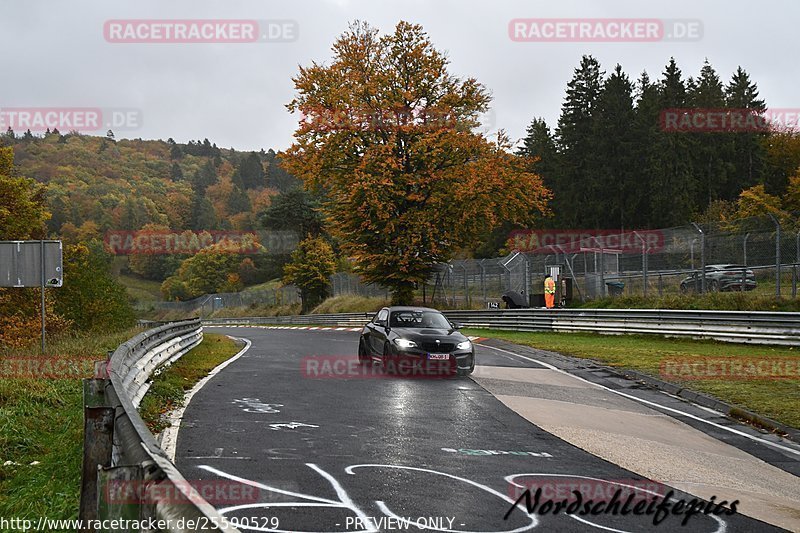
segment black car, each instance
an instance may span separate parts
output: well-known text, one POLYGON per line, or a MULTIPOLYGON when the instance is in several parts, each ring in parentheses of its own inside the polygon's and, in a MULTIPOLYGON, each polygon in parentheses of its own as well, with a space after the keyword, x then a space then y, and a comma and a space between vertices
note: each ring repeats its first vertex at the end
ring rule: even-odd
POLYGON ((359 360, 364 363, 379 362, 390 372, 398 369, 404 372, 422 370, 429 375, 431 371, 435 373, 449 373, 463 376, 472 373, 475 365, 475 354, 472 342, 457 330, 459 326, 450 322, 440 311, 423 307, 394 306, 381 309, 364 328, 360 336, 358 352, 359 360))
MULTIPOLYGON (((741 291, 743 287, 743 273, 744 275, 744 290, 749 291, 755 289, 757 285, 754 272, 741 265, 729 264, 706 265, 706 287, 708 292, 729 291, 741 291)), ((682 293, 694 292, 701 292, 702 288, 702 272, 695 272, 681 281, 680 289, 682 293)))

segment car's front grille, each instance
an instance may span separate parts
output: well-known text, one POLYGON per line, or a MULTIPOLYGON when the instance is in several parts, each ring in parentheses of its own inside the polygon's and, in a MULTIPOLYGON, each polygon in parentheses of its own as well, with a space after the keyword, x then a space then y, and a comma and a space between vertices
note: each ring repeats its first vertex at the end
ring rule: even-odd
POLYGON ((448 353, 454 350, 456 344, 450 343, 442 343, 438 344, 435 342, 426 341, 428 342, 423 342, 421 346, 424 351, 435 353, 448 353))

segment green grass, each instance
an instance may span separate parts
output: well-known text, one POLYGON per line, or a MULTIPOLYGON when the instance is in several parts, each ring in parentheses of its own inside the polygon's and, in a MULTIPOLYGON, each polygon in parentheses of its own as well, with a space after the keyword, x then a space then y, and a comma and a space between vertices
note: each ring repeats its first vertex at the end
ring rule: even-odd
POLYGON ((328 298, 310 312, 313 314, 348 313, 357 312, 374 312, 389 304, 387 299, 379 297, 369 297, 347 294, 328 298))
POLYGON ((223 335, 206 333, 201 344, 182 357, 178 361, 155 377, 152 385, 145 396, 139 410, 143 419, 153 433, 158 433, 166 427, 166 421, 165 414, 183 405, 184 394, 218 365, 236 354, 240 348, 234 341, 223 335))
POLYGON ((662 297, 654 296, 627 295, 616 297, 609 297, 590 301, 577 305, 582 308, 605 308, 668 309, 707 310, 771 311, 800 312, 800 299, 783 298, 777 301, 773 296, 755 295, 751 292, 720 292, 699 295, 693 294, 666 294, 662 297))
MULTIPOLYGON (((0 378, 0 517, 37 518, 41 516, 58 519, 77 518, 79 499, 83 424, 82 385, 79 377, 68 379, 14 379, 0 378), (7 460, 17 464, 2 466, 7 460), (36 460, 40 464, 31 466, 36 460)), ((70 336, 49 340, 47 353, 55 355, 100 360, 107 358, 105 353, 141 331, 135 329, 126 331, 88 337, 70 336)), ((0 358, 38 356, 38 346, 27 349, 12 349, 0 351, 0 358)))
POLYGON ((163 299, 161 292, 160 293, 161 282, 148 280, 132 275, 120 275, 117 280, 125 287, 129 297, 135 301, 143 303, 158 301, 163 299))
MULTIPOLYGON (((77 518, 80 493, 80 478, 83 442, 83 416, 82 385, 78 376, 70 379, 14 379, 0 378, 0 516, 36 519, 40 516, 56 519, 77 518), (2 466, 7 460, 16 464, 2 466)), ((182 400, 183 390, 190 387, 211 369, 238 351, 235 343, 226 337, 207 333, 202 343, 160 376, 145 398, 145 404, 156 405, 150 395, 158 395, 159 399, 176 398, 173 403, 182 400)), ((138 333, 140 329, 87 337, 67 336, 49 341, 48 354, 92 360, 104 360, 107 352, 138 333)), ((38 356, 38 346, 27 349, 9 349, 0 351, 0 358, 38 356)))
POLYGON ((798 359, 800 350, 784 347, 759 346, 686 339, 672 339, 655 336, 621 335, 605 335, 581 333, 517 332, 468 328, 464 330, 465 334, 502 339, 515 343, 596 361, 607 366, 640 371, 666 381, 676 383, 687 388, 712 395, 723 401, 740 406, 793 427, 800 429, 800 380, 736 380, 716 379, 684 381, 670 378, 660 374, 660 364, 664 359, 717 357, 757 358, 761 357, 798 359))
POLYGON ((268 290, 273 290, 278 288, 282 286, 282 283, 280 279, 272 280, 258 284, 245 287, 242 292, 250 292, 268 290))

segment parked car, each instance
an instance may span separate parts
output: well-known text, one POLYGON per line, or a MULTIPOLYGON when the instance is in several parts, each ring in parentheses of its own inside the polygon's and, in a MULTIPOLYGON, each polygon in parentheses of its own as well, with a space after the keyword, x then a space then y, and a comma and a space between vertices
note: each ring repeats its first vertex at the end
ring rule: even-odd
POLYGON ((434 309, 422 307, 393 306, 381 309, 363 329, 359 338, 358 357, 362 363, 380 362, 389 371, 406 368, 410 365, 415 368, 440 371, 463 376, 472 373, 475 365, 475 351, 472 342, 458 331, 459 325, 452 323, 440 312, 434 309))
MULTIPOLYGON (((743 271, 744 273, 744 290, 750 291, 756 288, 757 284, 755 278, 754 272, 742 265, 730 264, 717 264, 706 266, 705 272, 707 292, 730 291, 742 291, 742 285, 743 271)), ((702 286, 702 272, 698 271, 693 273, 681 281, 680 286, 681 293, 696 292, 701 292, 702 286)))

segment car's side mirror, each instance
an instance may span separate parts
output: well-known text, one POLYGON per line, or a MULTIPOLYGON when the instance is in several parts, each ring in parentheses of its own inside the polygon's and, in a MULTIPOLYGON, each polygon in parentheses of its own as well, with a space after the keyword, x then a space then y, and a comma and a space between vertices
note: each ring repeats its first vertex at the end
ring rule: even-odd
POLYGON ((462 328, 463 327, 461 323, 457 322, 451 322, 451 325, 454 330, 457 330, 462 328))

